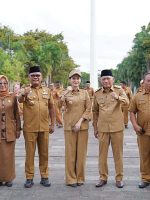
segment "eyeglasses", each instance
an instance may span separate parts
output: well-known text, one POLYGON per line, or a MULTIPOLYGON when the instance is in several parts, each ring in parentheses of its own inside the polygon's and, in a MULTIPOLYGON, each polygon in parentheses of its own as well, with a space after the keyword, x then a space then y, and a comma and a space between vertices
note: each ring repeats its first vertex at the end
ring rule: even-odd
POLYGON ((9 83, 5 82, 0 82, 0 85, 7 85, 9 83))
POLYGON ((40 74, 31 74, 33 75, 29 75, 32 77, 40 77, 40 74))

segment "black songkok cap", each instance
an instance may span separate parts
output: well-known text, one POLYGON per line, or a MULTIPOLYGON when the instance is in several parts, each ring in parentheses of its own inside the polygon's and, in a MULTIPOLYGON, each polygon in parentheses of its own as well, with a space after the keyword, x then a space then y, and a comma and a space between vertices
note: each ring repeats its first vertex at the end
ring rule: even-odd
POLYGON ((40 67, 38 66, 32 66, 34 67, 30 67, 29 71, 29 75, 31 73, 37 72, 41 72, 40 67))
POLYGON ((86 83, 90 83, 90 81, 86 81, 86 83))
POLYGON ((101 73, 101 77, 106 76, 113 76, 112 73, 112 71, 107 69, 106 70, 102 70, 101 73))

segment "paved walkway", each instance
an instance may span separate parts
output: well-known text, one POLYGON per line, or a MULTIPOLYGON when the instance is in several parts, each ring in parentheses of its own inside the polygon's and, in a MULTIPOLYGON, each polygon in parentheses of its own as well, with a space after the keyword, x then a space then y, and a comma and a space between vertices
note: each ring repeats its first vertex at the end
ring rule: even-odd
POLYGON ((65 186, 64 175, 64 144, 63 129, 56 128, 55 132, 50 138, 50 146, 49 153, 50 157, 49 161, 50 171, 50 177, 52 185, 50 188, 45 188, 39 184, 40 178, 38 167, 38 157, 36 151, 35 164, 35 176, 34 180, 35 184, 31 189, 24 189, 23 184, 25 179, 24 174, 24 157, 25 153, 23 136, 18 140, 16 146, 16 174, 17 176, 15 180, 12 188, 8 188, 5 186, 0 187, 0 200, 30 200, 34 199, 39 200, 85 200, 85 199, 92 200, 130 200, 134 199, 139 200, 150 200, 150 186, 145 189, 138 189, 139 175, 139 158, 137 145, 136 140, 136 136, 130 124, 128 129, 125 130, 124 151, 124 178, 125 186, 122 190, 115 187, 115 177, 114 164, 112 156, 111 148, 110 148, 108 161, 109 165, 109 178, 108 183, 105 187, 101 188, 95 188, 95 183, 99 180, 98 169, 98 141, 94 138, 92 126, 90 127, 87 162, 86 171, 86 181, 85 185, 76 188, 72 188, 65 186))

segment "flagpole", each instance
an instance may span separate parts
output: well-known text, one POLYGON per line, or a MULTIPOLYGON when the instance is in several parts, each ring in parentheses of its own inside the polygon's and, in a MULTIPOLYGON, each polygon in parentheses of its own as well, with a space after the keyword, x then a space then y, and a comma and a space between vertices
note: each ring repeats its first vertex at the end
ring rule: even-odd
POLYGON ((96 63, 96 40, 95 42, 96 38, 96 11, 95 13, 96 9, 96 0, 91 0, 91 16, 90 33, 90 78, 91 86, 95 89, 99 88, 98 87, 98 73, 96 63))

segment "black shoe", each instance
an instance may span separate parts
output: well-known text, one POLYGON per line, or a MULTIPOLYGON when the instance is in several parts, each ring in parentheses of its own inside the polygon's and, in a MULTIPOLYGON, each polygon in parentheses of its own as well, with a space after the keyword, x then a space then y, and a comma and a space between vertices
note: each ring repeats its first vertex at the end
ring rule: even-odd
POLYGON ((98 187, 102 187, 107 184, 107 181, 103 180, 101 180, 94 186, 98 187))
POLYGON ((9 181, 5 183, 5 186, 10 187, 12 187, 13 184, 12 181, 9 181))
POLYGON ((51 185, 51 183, 50 183, 48 178, 41 178, 40 184, 46 187, 50 187, 51 185))
POLYGON ((124 185, 123 181, 116 181, 116 187, 121 188, 125 187, 124 186, 124 185))
POLYGON ((73 187, 77 187, 77 183, 72 183, 74 184, 67 184, 67 186, 73 187))
POLYGON ((83 183, 77 183, 77 186, 81 186, 85 184, 83 183))
POLYGON ((31 188, 34 184, 33 179, 26 179, 26 183, 25 181, 24 186, 26 188, 31 188))
POLYGON ((3 186, 3 182, 0 182, 0 186, 3 186))
POLYGON ((150 183, 146 182, 143 182, 143 181, 139 183, 139 188, 143 188, 142 189, 147 187, 147 185, 148 187, 150 183))

